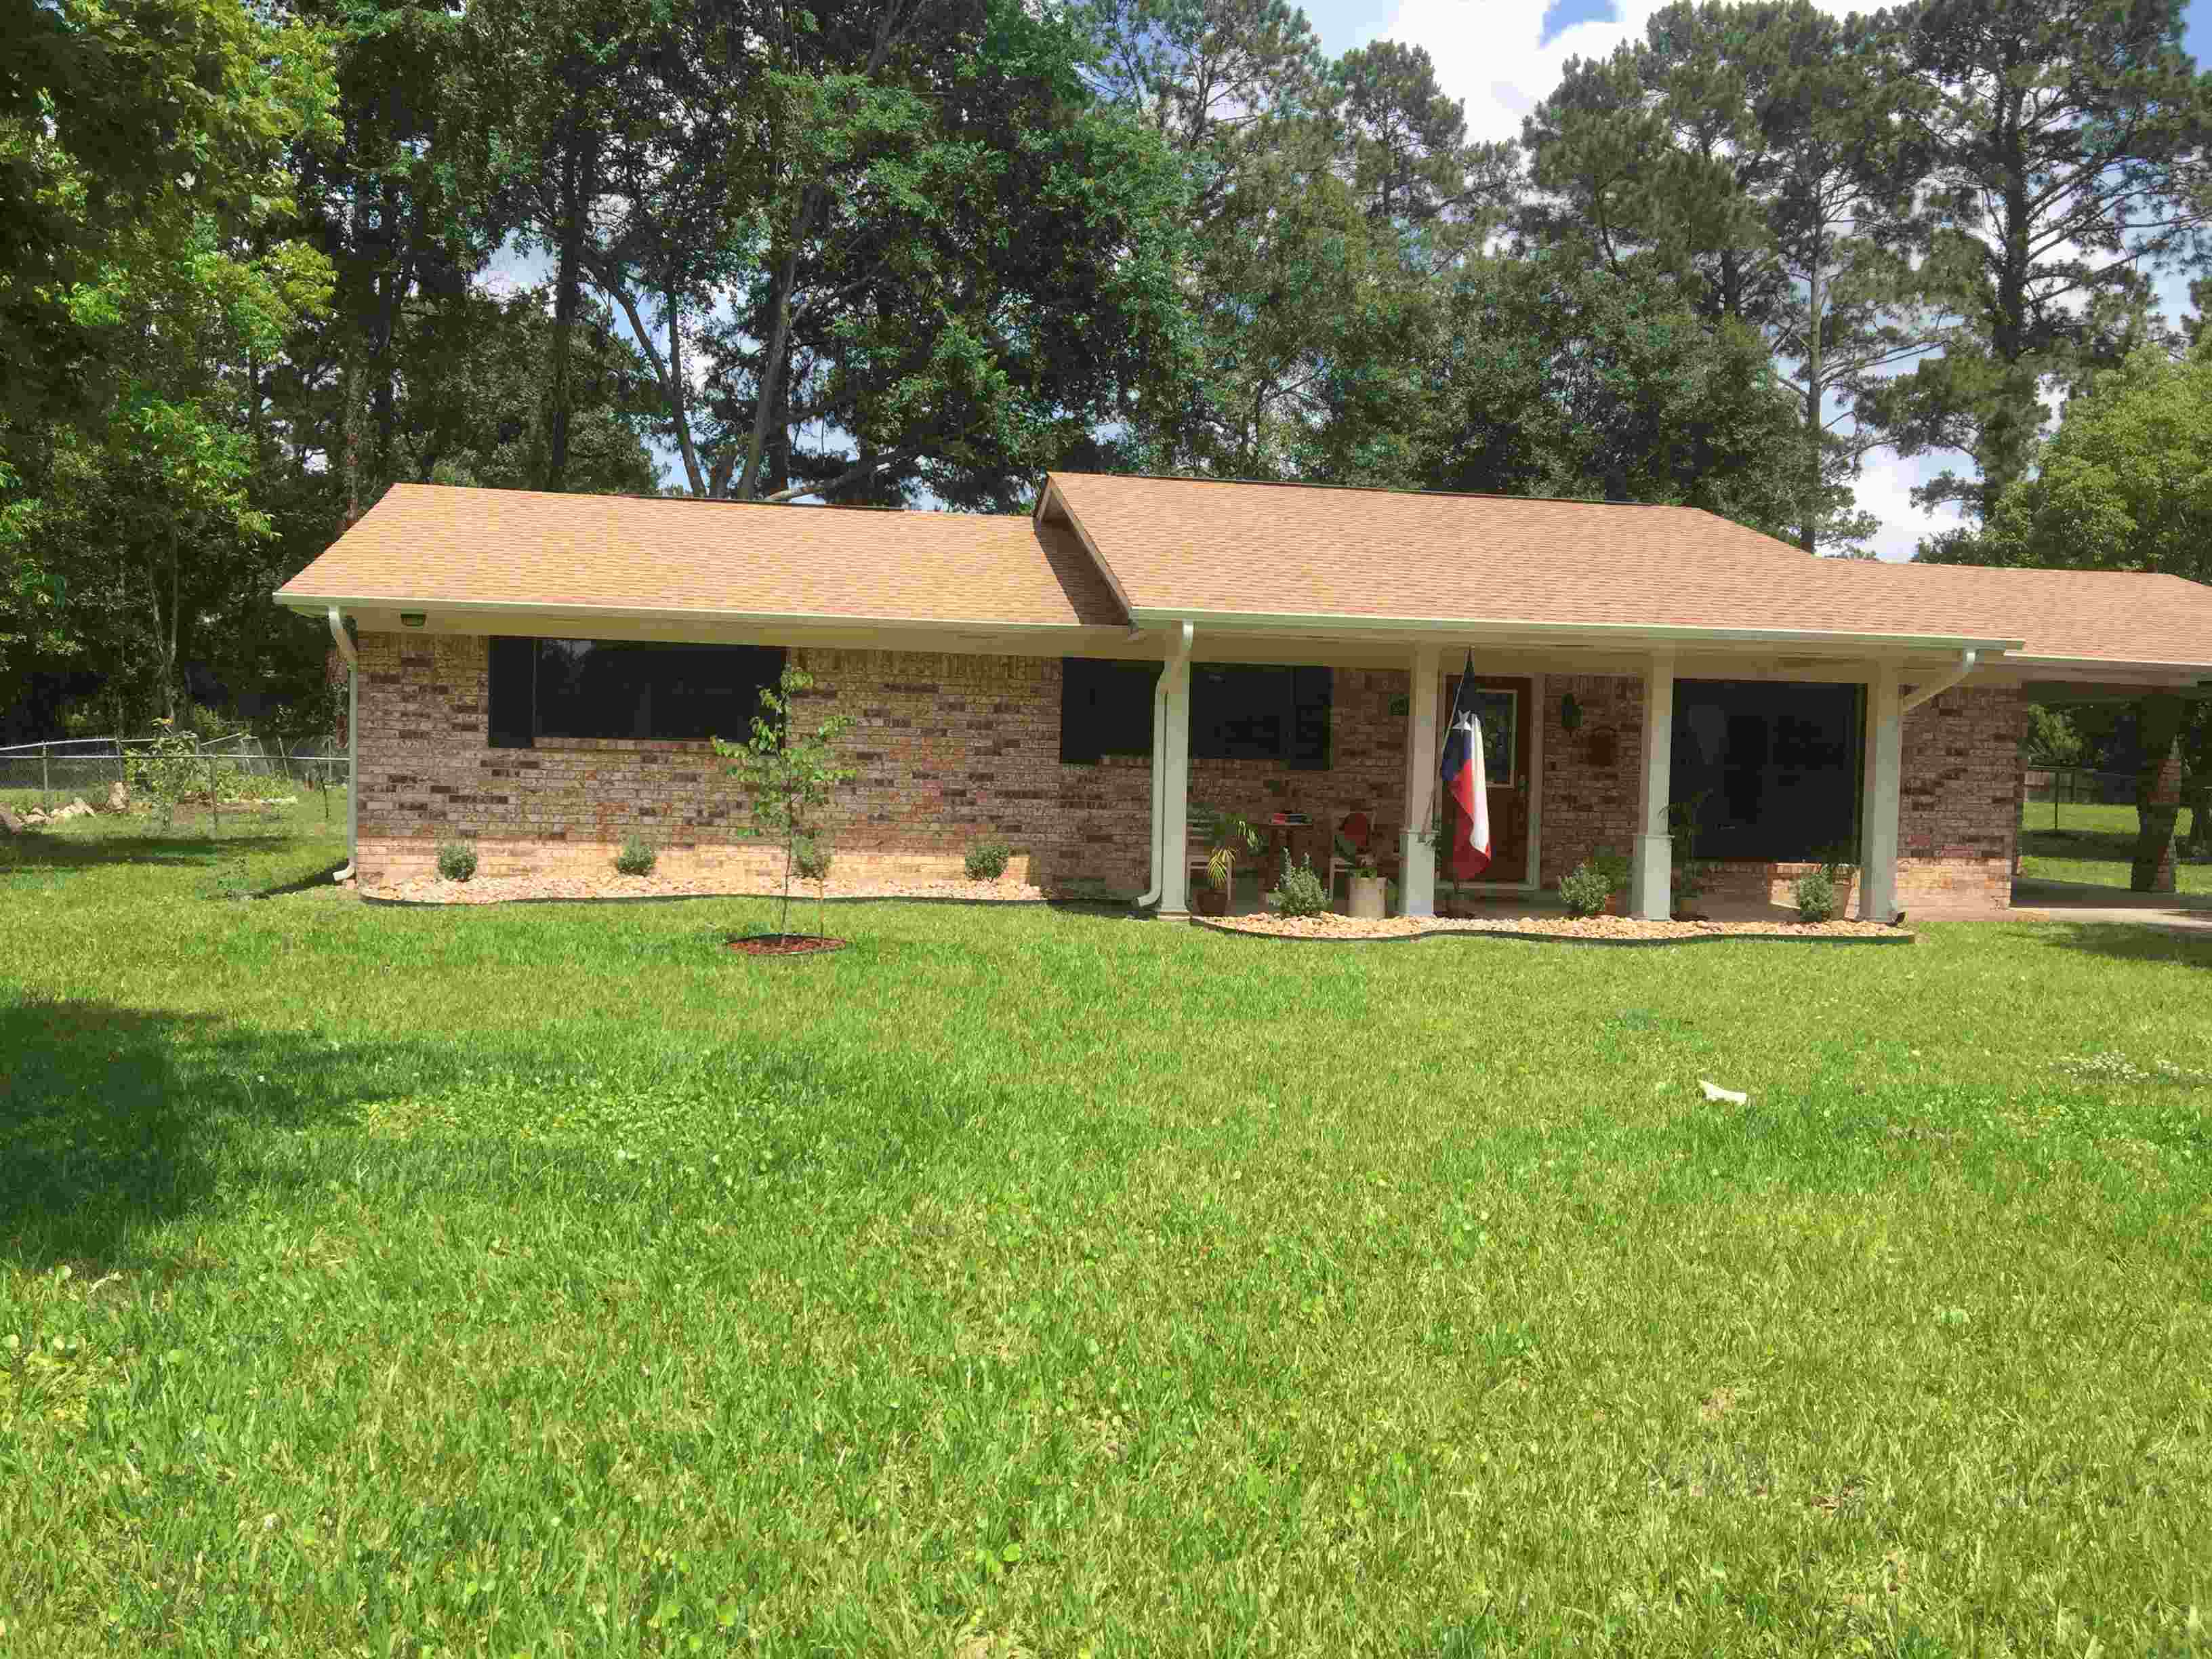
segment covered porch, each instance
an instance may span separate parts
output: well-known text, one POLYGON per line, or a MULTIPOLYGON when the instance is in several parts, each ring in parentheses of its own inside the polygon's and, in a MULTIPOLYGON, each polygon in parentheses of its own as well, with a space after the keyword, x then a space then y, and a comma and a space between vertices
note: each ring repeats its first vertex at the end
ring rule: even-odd
MULTIPOLYGON (((1962 682, 2009 684, 1994 665, 2008 642, 1698 630, 1529 630, 1343 629, 1295 632, 1184 618, 1170 626, 1153 703, 1152 890, 1143 896, 1164 918, 1187 915, 1205 877, 1206 809, 1249 811, 1249 799, 1220 798, 1240 785, 1209 760, 1206 730, 1194 746, 1193 708, 1206 704, 1206 679, 1237 665, 1329 669, 1369 687, 1398 685, 1387 728, 1368 714, 1324 767, 1271 779, 1266 806, 1311 822, 1270 840, 1327 876, 1332 840, 1347 811, 1362 811, 1381 833, 1376 849, 1394 884, 1392 912, 1405 916, 1564 914, 1555 890, 1560 874, 1602 849, 1630 864, 1623 914, 1656 921, 1674 915, 1676 869, 1702 829, 1723 829, 1722 845, 1693 848, 1717 879, 1695 908, 1715 921, 1773 921, 1788 915, 1787 882, 1815 860, 1856 864, 1847 915, 1887 923, 1898 915, 1906 715, 1962 682), (1449 869, 1452 823, 1437 791, 1441 747, 1457 679, 1470 655, 1484 720, 1494 859, 1480 878, 1459 882, 1449 869), (1790 733, 1795 750, 1731 754, 1762 731, 1790 733), (1729 799, 1716 804, 1697 783, 1724 779, 1729 799)), ((1236 912, 1259 908, 1262 892, 1249 868, 1231 897, 1236 912)), ((1341 882, 1331 884, 1334 908, 1346 904, 1341 882)))

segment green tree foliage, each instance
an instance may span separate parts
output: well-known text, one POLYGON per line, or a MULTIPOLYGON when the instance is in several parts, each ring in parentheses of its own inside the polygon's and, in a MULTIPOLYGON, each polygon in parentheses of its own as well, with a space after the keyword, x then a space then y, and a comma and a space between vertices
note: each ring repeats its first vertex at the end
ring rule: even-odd
POLYGON ((270 525, 247 497, 251 444, 240 434, 236 362, 277 349, 289 331, 325 306, 331 272, 314 248, 283 233, 289 207, 287 146, 328 132, 331 93, 325 42, 304 25, 271 23, 232 0, 149 0, 149 3, 9 8, 0 40, 0 219, 11 228, 0 250, 0 701, 9 702, 42 659, 136 681, 150 711, 175 710, 181 652, 203 614, 209 572, 248 566, 270 525))
MULTIPOLYGON (((1989 562, 2040 568, 2109 569, 2170 574, 2198 581, 2212 580, 2212 344, 2201 344, 2180 360, 2159 349, 2139 349, 2069 402, 2059 428, 2033 454, 2034 469, 2008 491, 1980 544, 1989 562)), ((2188 762, 2192 804, 2206 800, 2208 727, 2203 705, 2154 696, 2136 706, 2135 731, 2142 823, 2132 881, 2146 890, 2175 828, 2172 809, 2152 806, 2150 784, 2178 743, 2188 762)), ((2200 805, 2191 845, 2202 846, 2203 809, 2200 805)))
POLYGON ((2204 148, 2212 132, 2212 85, 2182 48, 2182 0, 1929 0, 1881 17, 1901 44, 1911 141, 1920 159, 1921 273, 1928 301, 1942 313, 1942 350, 1887 387, 1869 410, 1904 453, 1958 451, 1972 458, 1978 477, 1947 473, 1917 493, 1926 503, 1956 502, 1976 520, 1987 520, 2025 474, 2045 416, 2040 394, 2052 383, 2113 362, 2142 340, 2154 270, 2202 263, 2209 209, 2204 148))
POLYGON ((1571 60, 1559 88, 1529 117, 1526 134, 1536 192, 1521 217, 1528 245, 1589 262, 1647 291, 1672 290, 1694 315, 1759 330, 1799 409, 1801 459, 1797 506, 1777 525, 1808 550, 1848 550, 1874 527, 1850 507, 1850 479, 1881 434, 1860 417, 1862 402, 1888 373, 1927 349, 1929 324, 1907 301, 1911 267, 1901 240, 1915 173, 1899 117, 1903 83, 1894 39, 1859 17, 1839 22, 1801 0, 1740 5, 1680 0, 1651 16, 1644 36, 1604 61, 1571 60))
POLYGON ((1419 483, 1436 489, 1695 505, 1777 534, 1796 523, 1800 447, 1796 410, 1772 374, 1765 341, 1747 323, 1700 317, 1670 289, 1652 289, 1607 271, 1549 258, 1493 261, 1471 272, 1456 301, 1449 345, 1427 391, 1419 483))
POLYGON ((515 119, 494 135, 501 185, 520 204, 527 234, 556 255, 556 292, 571 264, 625 320, 650 359, 686 487, 696 495, 896 501, 927 492, 960 505, 1017 505, 1038 468, 1088 452, 1140 395, 1171 396, 1182 364, 1175 264, 1184 197, 1182 174, 1148 130, 1096 99, 1079 73, 1085 43, 1061 15, 1006 0, 874 0, 658 11, 493 0, 470 11, 486 86, 509 88, 515 119), (579 102, 571 86, 586 64, 593 90, 579 102))
POLYGON ((1401 428, 1405 399, 1437 343, 1458 271, 1494 228, 1515 185, 1513 147, 1468 142, 1460 107, 1442 94, 1425 52, 1384 41, 1328 62, 1300 11, 1270 0, 1095 0, 1084 15, 1097 48, 1093 76, 1103 95, 1148 124, 1177 155, 1191 182, 1191 242, 1181 292, 1198 337, 1196 373, 1177 396, 1140 410, 1137 453, 1148 465, 1238 477, 1405 483, 1416 464, 1401 428))
POLYGON ((266 595, 397 481, 1018 508, 1044 466, 1079 465, 1697 503, 1823 552, 1851 551, 1869 532, 1851 485, 1870 447, 1964 453, 1979 471, 1924 492, 1970 514, 1925 556, 2038 562, 2183 557, 2196 497, 2153 465, 2073 459, 2130 409, 2188 397, 2198 368, 2128 357, 2159 337, 2150 275, 2203 266, 2209 84, 2179 47, 2180 0, 1929 0, 1838 21, 1803 0, 1674 0, 1611 58, 1572 63, 1514 144, 1474 143, 1424 52, 1383 40, 1332 58, 1285 0, 39 0, 0 19, 0 707, 51 720, 61 690, 92 690, 130 724, 222 690, 326 709, 325 635, 268 611, 266 595), (2072 390, 2080 415, 2034 467, 2044 398, 2072 390))

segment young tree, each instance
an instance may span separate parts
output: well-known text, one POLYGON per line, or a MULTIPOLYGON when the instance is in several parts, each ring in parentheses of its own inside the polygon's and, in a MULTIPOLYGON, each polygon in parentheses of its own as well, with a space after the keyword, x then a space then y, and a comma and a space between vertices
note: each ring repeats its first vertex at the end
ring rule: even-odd
MULTIPOLYGON (((834 714, 807 732, 796 726, 797 702, 814 686, 812 678, 796 664, 787 664, 776 689, 763 688, 750 737, 739 743, 714 738, 714 751, 729 763, 726 769, 748 796, 756 833, 775 838, 787 855, 779 931, 787 935, 792 878, 804 846, 819 846, 826 830, 818 815, 856 773, 838 763, 836 743, 855 724, 852 715, 834 714)), ((826 931, 826 915, 817 931, 826 931)))

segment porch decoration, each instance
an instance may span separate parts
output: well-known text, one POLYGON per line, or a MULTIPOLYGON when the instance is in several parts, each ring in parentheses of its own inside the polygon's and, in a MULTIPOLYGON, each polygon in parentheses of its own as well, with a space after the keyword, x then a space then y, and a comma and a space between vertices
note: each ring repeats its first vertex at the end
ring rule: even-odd
POLYGON ((1348 883, 1348 914, 1356 919, 1378 920, 1386 915, 1386 880, 1382 878, 1378 858, 1371 846, 1352 846, 1342 835, 1338 836, 1340 852, 1352 866, 1348 883))
POLYGON ((1451 867, 1455 880, 1473 880, 1482 875, 1491 863, 1492 851, 1482 727, 1476 709, 1474 666, 1470 648, 1458 685, 1439 772, 1443 794, 1461 807, 1454 835, 1451 867))
POLYGON ((1203 915, 1226 915, 1229 912, 1238 859, 1259 853, 1268 839, 1260 828, 1242 815, 1207 808, 1206 834, 1208 848, 1206 871, 1211 890, 1194 895, 1194 907, 1203 915))

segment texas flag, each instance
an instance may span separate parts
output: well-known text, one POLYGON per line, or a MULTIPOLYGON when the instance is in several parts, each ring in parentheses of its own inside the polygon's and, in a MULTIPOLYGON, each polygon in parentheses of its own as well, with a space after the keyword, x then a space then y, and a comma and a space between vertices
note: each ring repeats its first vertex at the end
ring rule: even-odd
POLYGON ((1459 683, 1443 754, 1440 779, 1446 795, 1460 805, 1451 850, 1451 868, 1455 879, 1468 880, 1480 876, 1491 863, 1492 851, 1482 728, 1475 710, 1474 666, 1470 650, 1459 683))

